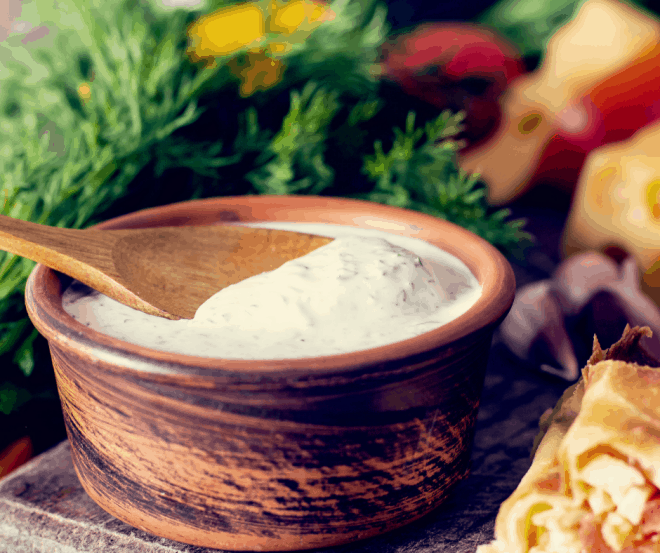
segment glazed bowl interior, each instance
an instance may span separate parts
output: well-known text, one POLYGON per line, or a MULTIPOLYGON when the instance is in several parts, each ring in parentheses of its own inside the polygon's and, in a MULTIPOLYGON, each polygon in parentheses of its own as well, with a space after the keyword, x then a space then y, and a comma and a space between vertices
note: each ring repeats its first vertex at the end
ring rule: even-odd
MULTIPOLYGON (((315 357, 269 360, 245 360, 196 357, 157 350, 119 340, 86 327, 65 312, 62 306, 62 294, 71 279, 41 265, 37 266, 31 277, 32 285, 44 291, 45 307, 59 322, 66 321, 67 334, 73 331, 80 340, 88 345, 123 353, 134 359, 148 359, 154 362, 199 367, 222 367, 249 370, 258 365, 260 371, 281 370, 337 369, 376 362, 380 360, 405 357, 451 343, 479 329, 497 326, 509 311, 515 292, 515 280, 510 265, 496 248, 469 231, 440 219, 412 211, 362 201, 308 196, 246 196, 184 202, 133 213, 99 224, 97 228, 110 229, 202 225, 230 225, 271 221, 284 222, 323 223, 374 229, 427 241, 461 260, 474 275, 482 287, 481 297, 467 312, 439 328, 400 342, 355 352, 315 357)), ((55 334, 47 339, 58 339, 55 334)))

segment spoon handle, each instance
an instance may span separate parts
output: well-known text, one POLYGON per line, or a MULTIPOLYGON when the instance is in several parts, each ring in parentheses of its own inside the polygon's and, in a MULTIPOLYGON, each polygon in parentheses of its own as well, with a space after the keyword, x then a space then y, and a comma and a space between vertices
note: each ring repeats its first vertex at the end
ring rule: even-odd
POLYGON ((21 256, 45 265, 77 279, 81 271, 87 274, 94 268, 103 270, 107 262, 108 241, 114 241, 114 237, 110 234, 99 233, 93 230, 82 230, 58 228, 29 222, 0 215, 0 250, 21 256))

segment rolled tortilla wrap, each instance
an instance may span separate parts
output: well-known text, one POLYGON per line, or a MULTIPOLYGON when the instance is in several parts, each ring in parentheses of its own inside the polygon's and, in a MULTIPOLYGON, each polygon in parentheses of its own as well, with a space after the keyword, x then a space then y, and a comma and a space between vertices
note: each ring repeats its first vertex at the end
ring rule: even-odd
POLYGON ((622 339, 604 352, 595 338, 592 356, 584 370, 582 379, 566 391, 553 411, 545 414, 541 421, 541 432, 535 443, 532 465, 514 492, 501 506, 495 525, 496 541, 477 548, 477 553, 529 553, 637 552, 641 553, 660 552, 660 493, 660 372, 649 367, 612 358, 620 358, 658 365, 638 344, 641 337, 650 333, 648 327, 631 329, 627 326, 622 339))
POLYGON ((660 486, 660 372, 655 369, 621 361, 604 361, 587 368, 585 392, 580 411, 575 421, 568 430, 558 449, 558 458, 564 473, 561 478, 569 483, 574 505, 586 505, 592 516, 580 522, 581 538, 593 541, 590 551, 597 545, 605 551, 601 540, 613 551, 640 551, 642 546, 655 544, 659 551, 660 527, 650 528, 648 519, 651 511, 655 510, 660 486))

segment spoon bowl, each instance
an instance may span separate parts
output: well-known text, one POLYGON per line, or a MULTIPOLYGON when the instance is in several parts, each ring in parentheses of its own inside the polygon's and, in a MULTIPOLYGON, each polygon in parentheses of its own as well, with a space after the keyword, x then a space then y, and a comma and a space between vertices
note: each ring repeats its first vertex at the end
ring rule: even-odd
POLYGON ((255 275, 276 269, 288 261, 302 256, 331 242, 330 238, 288 231, 227 226, 194 226, 112 230, 88 229, 65 229, 32 223, 0 215, 0 249, 25 257, 59 271, 128 306, 146 313, 170 319, 193 318, 199 306, 220 290, 255 275))

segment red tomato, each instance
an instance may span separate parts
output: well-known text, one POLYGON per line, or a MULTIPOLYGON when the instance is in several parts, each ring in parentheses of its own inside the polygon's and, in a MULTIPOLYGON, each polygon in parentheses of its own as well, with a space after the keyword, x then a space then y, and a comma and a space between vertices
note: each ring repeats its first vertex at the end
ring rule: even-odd
POLYGON ((515 47, 494 32, 482 26, 468 23, 433 23, 422 25, 410 32, 395 37, 382 46, 381 75, 398 83, 406 93, 430 103, 440 109, 462 110, 466 112, 466 137, 470 147, 493 131, 499 123, 501 114, 498 98, 511 81, 524 72, 524 66, 515 47))

